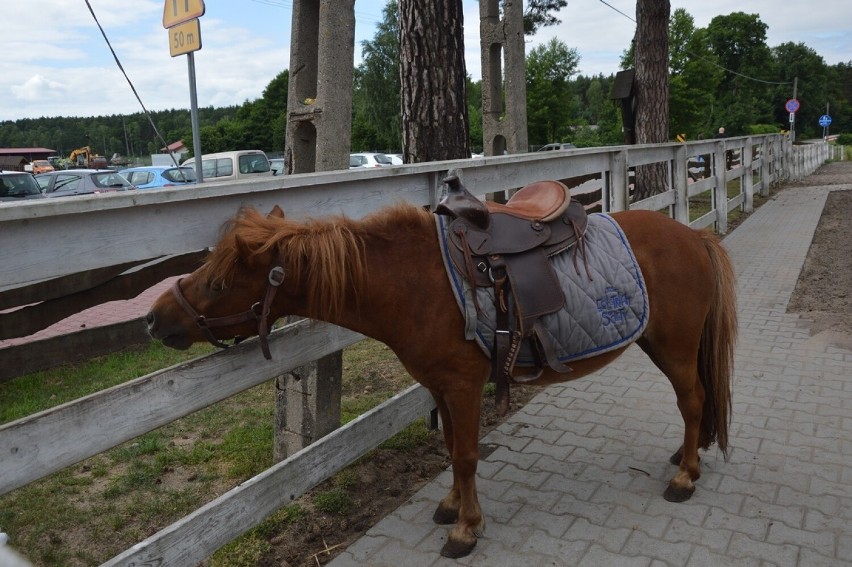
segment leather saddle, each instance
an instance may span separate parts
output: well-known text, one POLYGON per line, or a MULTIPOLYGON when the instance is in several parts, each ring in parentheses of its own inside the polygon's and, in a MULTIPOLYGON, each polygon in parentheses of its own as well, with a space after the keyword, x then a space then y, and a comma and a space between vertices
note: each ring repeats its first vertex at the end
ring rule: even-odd
MULTIPOLYGON (((496 310, 496 324, 491 379, 497 386, 497 408, 501 415, 509 409, 508 381, 529 382, 539 377, 545 365, 560 373, 571 372, 570 368, 559 362, 554 345, 548 333, 538 332, 541 317, 558 311, 564 307, 565 297, 548 257, 574 247, 582 248, 587 219, 585 210, 579 202, 571 199, 569 188, 557 181, 542 181, 525 186, 514 194, 506 204, 481 201, 471 194, 456 176, 450 176, 443 180, 449 187, 434 213, 451 217, 448 233, 450 257, 456 269, 474 290, 473 296, 477 312, 481 311, 474 291, 478 287, 493 287, 496 310), (537 362, 535 372, 527 376, 511 377, 522 340, 528 340, 537 362)), ((579 273, 575 253, 574 264, 579 273)))

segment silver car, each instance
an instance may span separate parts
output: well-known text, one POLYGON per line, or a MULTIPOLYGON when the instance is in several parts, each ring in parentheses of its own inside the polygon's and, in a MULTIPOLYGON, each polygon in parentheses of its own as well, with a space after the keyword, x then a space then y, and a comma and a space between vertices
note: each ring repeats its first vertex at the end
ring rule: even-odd
POLYGON ((137 188, 129 182, 118 172, 111 170, 85 169, 74 169, 51 172, 38 175, 35 178, 43 193, 48 197, 56 197, 95 194, 129 190, 133 190, 137 188))
POLYGON ((39 186, 36 182, 32 174, 24 172, 0 170, 0 202, 18 201, 44 198, 39 186))

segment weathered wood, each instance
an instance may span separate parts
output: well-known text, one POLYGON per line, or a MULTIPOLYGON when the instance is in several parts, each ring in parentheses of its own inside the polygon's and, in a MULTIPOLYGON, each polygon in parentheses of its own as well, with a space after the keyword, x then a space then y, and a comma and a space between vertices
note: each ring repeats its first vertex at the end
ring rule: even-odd
POLYGON ((91 288, 111 279, 124 272, 128 269, 143 263, 143 261, 136 261, 88 271, 35 283, 26 287, 14 289, 0 293, 0 309, 4 309, 44 301, 82 290, 91 288))
MULTIPOLYGON (((96 285, 89 289, 83 289, 64 296, 51 299, 7 313, 0 314, 0 340, 28 336, 72 315, 94 306, 107 302, 132 298, 169 277, 189 273, 201 263, 207 251, 197 251, 191 253, 164 258, 133 269, 96 285)), ((52 281, 60 289, 64 287, 61 279, 52 281)), ((71 277, 76 285, 81 282, 76 274, 71 277)))
POLYGON ((273 457, 276 462, 293 454, 340 427, 342 379, 342 352, 338 351, 320 359, 294 369, 276 378, 276 397, 273 457))
POLYGON ((218 353, 169 368, 4 425, 0 429, 0 493, 7 492, 217 402, 280 374, 343 348, 363 338, 360 334, 328 324, 303 320, 273 332, 269 338, 273 360, 266 361, 259 351, 256 340, 250 340, 218 353))
POLYGON ((23 375, 48 369, 63 364, 88 360, 94 357, 112 353, 130 347, 149 343, 151 339, 147 331, 145 323, 141 318, 129 321, 90 328, 76 332, 25 343, 0 349, 0 383, 23 375))
POLYGON ((291 502, 308 490, 366 453, 434 407, 434 403, 429 392, 417 384, 313 444, 251 479, 105 563, 102 567, 150 565, 195 565, 281 507, 291 502))

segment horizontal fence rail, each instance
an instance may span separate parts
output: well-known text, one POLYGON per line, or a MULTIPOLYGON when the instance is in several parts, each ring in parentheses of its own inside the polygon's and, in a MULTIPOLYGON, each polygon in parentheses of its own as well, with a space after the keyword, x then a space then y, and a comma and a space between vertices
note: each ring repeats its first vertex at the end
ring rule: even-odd
MULTIPOLYGON (((459 174, 468 188, 477 195, 498 194, 544 179, 567 180, 587 207, 608 211, 635 209, 663 210, 682 223, 726 232, 728 212, 739 207, 750 211, 755 193, 766 195, 771 184, 809 174, 830 156, 826 143, 793 146, 785 136, 775 134, 685 143, 581 149, 436 162, 377 169, 270 177, 264 180, 39 201, 0 206, 0 229, 7 244, 0 248, 0 311, 0 339, 15 336, 23 326, 28 331, 42 323, 21 323, 25 317, 53 322, 52 306, 65 313, 115 298, 128 298, 152 282, 187 272, 218 239, 220 226, 245 205, 265 211, 277 205, 296 218, 342 214, 357 218, 399 201, 434 207, 442 193, 442 180, 450 170, 459 174), (667 187, 646 200, 631 202, 635 168, 662 163, 667 171, 667 187), (710 192, 710 212, 690 220, 689 199, 710 192), (730 183, 737 182, 739 189, 729 198, 730 183)), ((261 358, 254 340, 160 371, 10 423, 0 426, 0 491, 1 495, 363 339, 359 334, 327 324, 301 320, 276 330, 269 337, 273 361, 261 358)), ((106 565, 195 564, 263 520, 269 514, 327 478, 435 407, 425 389, 415 386, 239 486, 109 561, 106 565)))

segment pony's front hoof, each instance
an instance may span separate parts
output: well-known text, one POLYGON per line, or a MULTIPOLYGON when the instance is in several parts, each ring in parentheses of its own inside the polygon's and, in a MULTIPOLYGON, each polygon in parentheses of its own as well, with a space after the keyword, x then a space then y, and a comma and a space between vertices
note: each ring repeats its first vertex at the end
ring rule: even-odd
POLYGON ((665 500, 676 503, 684 502, 690 499, 695 490, 695 487, 676 487, 670 484, 664 493, 665 500))
POLYGON ((458 516, 458 510, 443 506, 440 503, 433 515, 433 521, 439 525, 448 525, 456 523, 458 516))
POLYGON ((457 559, 469 555, 477 543, 477 539, 474 537, 471 542, 460 542, 449 539, 444 545, 440 553, 443 556, 448 558, 457 559))

